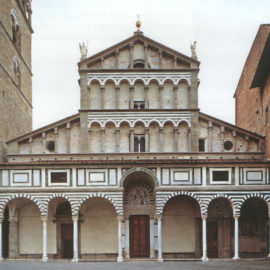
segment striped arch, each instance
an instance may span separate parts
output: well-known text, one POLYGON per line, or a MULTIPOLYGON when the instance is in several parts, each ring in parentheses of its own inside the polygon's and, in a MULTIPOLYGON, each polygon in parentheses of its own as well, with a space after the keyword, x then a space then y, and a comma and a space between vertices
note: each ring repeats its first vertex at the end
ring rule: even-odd
POLYGON ((214 201, 216 199, 223 199, 227 200, 230 204, 231 208, 232 206, 233 213, 235 213, 235 206, 233 202, 227 194, 217 193, 219 194, 216 194, 212 196, 211 196, 210 200, 207 200, 206 203, 207 209, 207 213, 206 213, 208 216, 208 212, 209 206, 213 200, 214 201))
POLYGON ((177 80, 177 85, 182 82, 186 82, 188 85, 189 87, 191 84, 191 83, 190 79, 186 78, 181 78, 177 80))
POLYGON ((155 187, 158 187, 159 186, 157 177, 155 173, 151 170, 146 168, 138 167, 134 167, 136 168, 132 168, 124 172, 121 178, 120 183, 120 187, 123 187, 123 184, 126 178, 131 174, 135 172, 143 172, 151 176, 155 184, 155 187))
MULTIPOLYGON (((199 197, 190 192, 186 191, 176 191, 178 192, 173 192, 169 194, 162 198, 163 199, 161 202, 157 203, 157 213, 158 215, 162 215, 164 210, 164 208, 167 202, 171 199, 177 196, 187 196, 192 198, 199 204, 200 208, 201 215, 203 215, 206 210, 205 211, 205 207, 199 198, 199 197)), ((159 201, 158 194, 156 200, 157 201, 159 201)), ((162 197, 162 193, 160 193, 160 197, 162 197)))
POLYGON ((84 202, 88 200, 88 199, 97 198, 102 198, 109 202, 113 205, 116 212, 118 216, 122 215, 123 211, 122 206, 117 204, 114 199, 111 198, 109 194, 96 193, 92 193, 82 198, 78 203, 75 210, 76 213, 74 214, 78 215, 79 214, 79 210, 84 202))
POLYGON ((252 193, 245 195, 241 201, 239 203, 239 214, 240 216, 240 212, 243 205, 247 200, 252 198, 256 198, 260 199, 264 201, 268 209, 268 215, 270 215, 270 195, 266 196, 264 194, 258 193, 252 193))
POLYGON ((31 201, 37 206, 39 210, 41 215, 43 215, 44 211, 46 211, 45 207, 44 209, 44 204, 40 204, 39 200, 30 195, 22 193, 23 194, 17 194, 5 195, 1 195, 0 198, 0 217, 3 217, 5 208, 9 202, 15 199, 23 198, 27 199, 31 201))
POLYGON ((78 214, 76 214, 77 212, 76 211, 78 203, 70 198, 71 197, 66 194, 60 193, 55 193, 51 195, 48 198, 47 204, 46 207, 46 216, 48 216, 49 205, 51 201, 55 198, 63 198, 67 200, 70 204, 71 206, 72 216, 76 216, 78 214))
POLYGON ((98 81, 101 87, 102 85, 102 81, 100 79, 96 78, 91 78, 93 79, 88 79, 87 85, 89 85, 87 86, 91 85, 92 81, 98 81))

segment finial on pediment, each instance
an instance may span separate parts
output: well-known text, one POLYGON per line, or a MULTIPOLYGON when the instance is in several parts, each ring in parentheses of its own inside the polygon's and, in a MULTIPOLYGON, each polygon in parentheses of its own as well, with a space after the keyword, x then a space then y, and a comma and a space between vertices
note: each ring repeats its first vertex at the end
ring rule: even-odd
POLYGON ((191 57, 195 59, 197 59, 196 49, 197 47, 197 41, 193 41, 195 42, 191 42, 190 49, 191 47, 191 55, 192 53, 191 57))
POLYGON ((81 60, 84 59, 88 58, 87 57, 88 49, 88 40, 86 45, 85 42, 79 43, 80 50, 81 54, 81 60))
POLYGON ((139 18, 140 18, 140 15, 137 15, 137 19, 136 26, 138 31, 140 31, 141 26, 141 22, 139 18))

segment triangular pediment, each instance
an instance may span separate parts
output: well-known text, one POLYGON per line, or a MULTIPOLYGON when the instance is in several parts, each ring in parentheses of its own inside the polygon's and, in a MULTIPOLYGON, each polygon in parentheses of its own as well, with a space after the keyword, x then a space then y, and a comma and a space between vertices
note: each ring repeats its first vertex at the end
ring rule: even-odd
POLYGON ((106 49, 94 55, 80 61, 78 65, 80 69, 128 69, 133 68, 129 65, 132 57, 134 66, 135 65, 141 62, 143 66, 146 62, 147 68, 156 69, 181 69, 198 68, 200 63, 197 59, 185 55, 147 37, 140 31, 136 31, 133 36, 106 49))

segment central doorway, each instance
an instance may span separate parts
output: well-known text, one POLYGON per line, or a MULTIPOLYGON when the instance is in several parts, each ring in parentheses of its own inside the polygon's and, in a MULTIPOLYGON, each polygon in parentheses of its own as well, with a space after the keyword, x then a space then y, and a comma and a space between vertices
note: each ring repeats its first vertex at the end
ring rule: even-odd
POLYGON ((61 236, 62 241, 61 246, 61 252, 62 258, 72 258, 73 256, 73 224, 61 224, 61 230, 62 238, 61 236))
POLYGON ((150 257, 150 244, 149 223, 149 216, 143 215, 132 215, 134 216, 130 216, 130 223, 129 221, 130 227, 130 256, 133 257, 150 257))

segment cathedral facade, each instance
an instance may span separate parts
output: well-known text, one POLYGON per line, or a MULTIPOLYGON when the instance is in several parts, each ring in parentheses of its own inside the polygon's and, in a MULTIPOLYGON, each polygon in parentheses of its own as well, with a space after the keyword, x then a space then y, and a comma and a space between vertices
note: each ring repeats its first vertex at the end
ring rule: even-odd
POLYGON ((48 259, 69 258, 75 262, 87 260, 115 260, 119 262, 136 258, 155 260, 195 259, 224 258, 267 257, 269 253, 269 211, 270 207, 269 164, 265 158, 264 137, 200 112, 198 107, 199 63, 196 54, 196 44, 192 44, 190 57, 169 48, 145 36, 140 30, 140 22, 136 22, 138 28, 131 37, 88 58, 85 45, 81 44, 81 59, 79 63, 80 108, 77 114, 7 141, 7 159, 0 164, 0 250, 0 258, 41 258, 45 263, 48 259))

